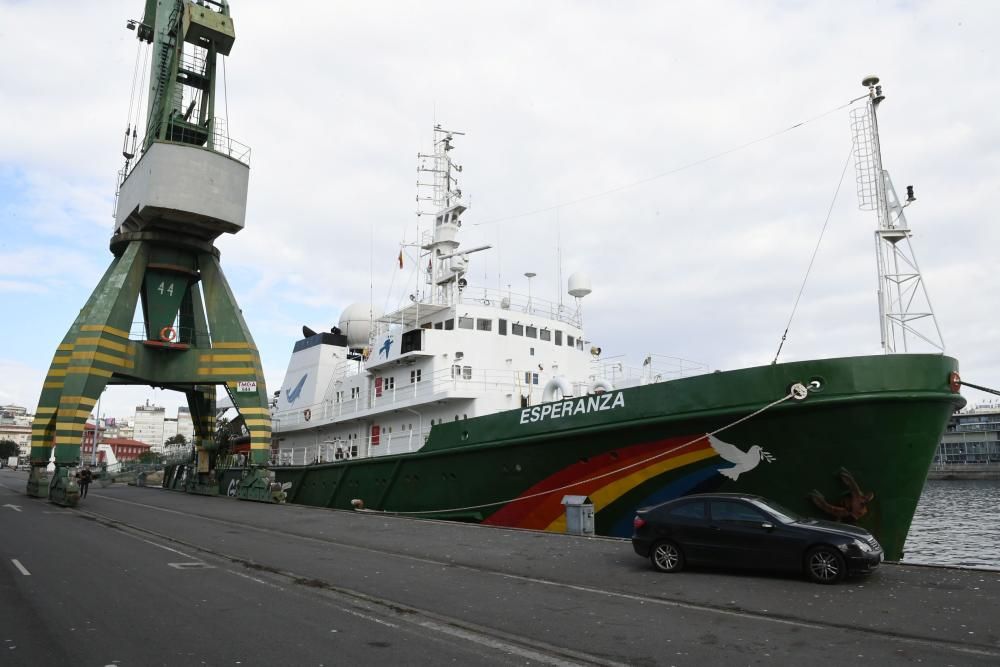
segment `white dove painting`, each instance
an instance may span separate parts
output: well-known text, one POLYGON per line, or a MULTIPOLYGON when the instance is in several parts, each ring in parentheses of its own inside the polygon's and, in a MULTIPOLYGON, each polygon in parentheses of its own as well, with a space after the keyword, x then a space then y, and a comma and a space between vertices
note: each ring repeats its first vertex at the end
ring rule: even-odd
POLYGON ((757 445, 751 446, 748 451, 744 452, 734 445, 722 441, 711 435, 707 435, 709 443, 719 456, 731 463, 736 464, 732 467, 719 469, 719 473, 735 481, 740 475, 753 469, 763 460, 769 463, 775 460, 774 456, 757 445))

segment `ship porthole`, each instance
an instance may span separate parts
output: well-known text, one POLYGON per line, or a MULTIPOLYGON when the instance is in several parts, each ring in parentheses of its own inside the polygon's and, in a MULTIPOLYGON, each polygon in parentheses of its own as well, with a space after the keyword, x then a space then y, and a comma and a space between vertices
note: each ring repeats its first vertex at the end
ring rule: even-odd
POLYGON ((522 469, 521 465, 519 464, 515 464, 514 469, 515 471, 520 472, 522 469))
POLYGON ((463 441, 468 440, 469 436, 469 432, 467 431, 463 431, 461 437, 461 438, 463 441))
POLYGON ((824 378, 820 376, 812 376, 807 384, 810 393, 815 393, 820 392, 824 389, 826 382, 824 378))

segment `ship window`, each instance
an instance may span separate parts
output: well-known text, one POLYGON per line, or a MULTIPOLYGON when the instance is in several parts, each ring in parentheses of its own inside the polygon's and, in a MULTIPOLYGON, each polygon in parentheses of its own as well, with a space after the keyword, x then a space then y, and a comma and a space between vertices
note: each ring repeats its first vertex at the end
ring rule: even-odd
POLYGON ((576 348, 579 350, 583 350, 583 340, 579 338, 577 338, 576 343, 576 348))
POLYGON ((421 328, 426 329, 431 329, 432 327, 432 323, 430 322, 426 322, 422 324, 421 323, 421 328))
POLYGON ((562 333, 564 333, 560 330, 555 330, 555 337, 554 341, 555 345, 560 346, 562 345, 562 333))
POLYGON ((551 332, 547 329, 542 329, 539 333, 539 338, 544 341, 547 341, 551 340, 551 332))
POLYGON ((532 373, 532 384, 537 385, 539 381, 539 377, 538 373, 532 373))
POLYGON ((414 369, 416 370, 411 370, 410 375, 410 380, 411 384, 416 383, 421 381, 421 377, 422 371, 421 369, 414 369))
POLYGON ((472 370, 470 366, 464 366, 462 370, 462 377, 467 380, 472 379, 472 370))
POLYGON ((435 322, 434 325, 434 329, 441 330, 443 329, 443 323, 441 322, 435 322))
POLYGON ((454 378, 458 378, 461 374, 461 366, 459 365, 453 365, 452 368, 452 377, 454 378))
POLYGON ((531 375, 530 371, 526 371, 524 375, 525 375, 525 384, 530 384, 531 382, 531 375))
POLYGON ((537 338, 538 331, 536 327, 528 325, 525 331, 525 335, 530 338, 537 338))
POLYGON ((492 320, 484 318, 477 318, 476 323, 476 329, 482 331, 492 331, 492 320))
POLYGON ((502 318, 498 320, 498 335, 507 335, 507 320, 502 318))
POLYGON ((459 328, 464 329, 473 329, 473 318, 467 317, 458 317, 458 324, 459 328))
POLYGON ((567 335, 567 342, 566 344, 571 347, 574 346, 574 337, 569 335, 567 335))
POLYGON ((523 336, 524 330, 523 326, 517 323, 513 323, 511 327, 511 334, 519 336, 523 336))
POLYGON ((450 319, 445 320, 444 325, 445 330, 453 330, 454 328, 454 319, 448 318, 450 319))
POLYGON ((394 389, 394 383, 395 385, 394 377, 385 377, 384 380, 384 389, 388 391, 394 389))
POLYGON ((422 338, 423 334, 421 329, 415 329, 403 333, 401 337, 400 348, 400 354, 403 354, 414 351, 418 351, 422 349, 422 338))
POLYGON ((532 348, 529 348, 529 354, 530 356, 534 356, 535 352, 535 348, 534 347, 530 347, 532 348))
POLYGON ((353 399, 358 397, 360 393, 360 388, 358 387, 352 387, 351 390, 351 398, 353 399))
POLYGON ((343 391, 337 391, 335 397, 335 402, 340 404, 343 400, 343 391))

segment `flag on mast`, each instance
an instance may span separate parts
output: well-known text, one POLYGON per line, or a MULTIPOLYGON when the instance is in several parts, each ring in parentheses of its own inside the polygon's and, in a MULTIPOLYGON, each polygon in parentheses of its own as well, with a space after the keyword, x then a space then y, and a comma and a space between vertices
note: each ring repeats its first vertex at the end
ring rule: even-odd
POLYGON ((398 256, 398 260, 399 268, 402 269, 403 267, 403 254, 401 249, 398 256))

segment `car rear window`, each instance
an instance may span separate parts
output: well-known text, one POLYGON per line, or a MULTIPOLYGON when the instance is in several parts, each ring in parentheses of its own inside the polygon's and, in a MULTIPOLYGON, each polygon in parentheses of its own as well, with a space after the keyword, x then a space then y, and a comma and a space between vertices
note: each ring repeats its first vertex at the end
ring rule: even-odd
POLYGON ((767 520, 766 516, 758 510, 744 503, 732 501, 714 501, 710 502, 712 519, 718 521, 735 521, 762 522, 767 520))
POLYGON ((705 509, 704 502, 698 501, 691 501, 693 502, 683 503, 672 507, 669 511, 670 516, 676 518, 701 519, 705 519, 705 509))

